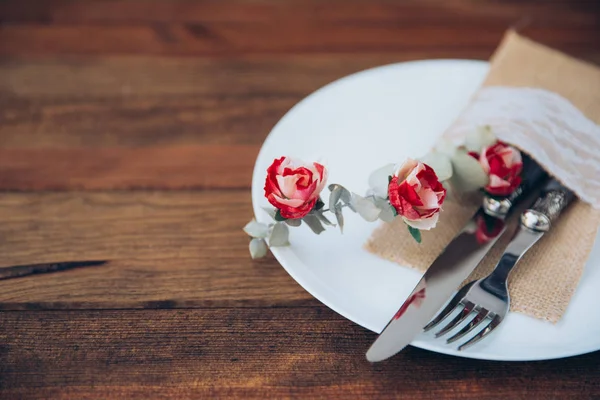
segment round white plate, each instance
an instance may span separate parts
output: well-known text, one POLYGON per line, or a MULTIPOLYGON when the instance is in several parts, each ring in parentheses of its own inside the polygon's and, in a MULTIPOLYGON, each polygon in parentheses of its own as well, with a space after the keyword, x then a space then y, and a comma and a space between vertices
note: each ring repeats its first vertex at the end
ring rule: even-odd
MULTIPOLYGON (((286 155, 308 160, 320 160, 328 166, 330 183, 338 182, 358 193, 366 191, 369 172, 387 163, 403 161, 407 156, 415 157, 426 153, 443 131, 466 105, 470 97, 483 81, 489 64, 479 61, 455 60, 430 60, 395 64, 367 70, 336 81, 318 90, 293 107, 275 126, 262 147, 255 166, 252 185, 252 196, 255 215, 259 221, 269 222, 270 218, 260 207, 269 206, 264 196, 265 171, 275 158, 286 155)), ((363 245, 377 224, 364 221, 353 213, 347 213, 344 234, 332 227, 318 237, 305 226, 291 229, 290 247, 272 249, 274 256, 294 279, 316 298, 343 316, 372 331, 380 332, 415 286, 422 275, 418 272, 378 258, 363 249, 363 245)), ((512 312, 491 337, 468 349, 460 352, 438 340, 423 335, 413 342, 414 346, 450 355, 491 360, 536 360, 566 357, 600 349, 600 313, 594 311, 600 303, 600 249, 595 246, 578 289, 563 319, 555 325, 512 312)))

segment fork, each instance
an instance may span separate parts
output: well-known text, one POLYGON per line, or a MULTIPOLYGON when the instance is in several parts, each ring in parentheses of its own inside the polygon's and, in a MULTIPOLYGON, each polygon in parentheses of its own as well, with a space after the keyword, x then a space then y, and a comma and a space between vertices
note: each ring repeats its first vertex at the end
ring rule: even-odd
POLYGON ((460 310, 458 314, 445 326, 435 334, 436 339, 453 330, 472 317, 457 333, 447 339, 447 343, 452 343, 462 338, 479 326, 483 327, 478 333, 458 347, 459 351, 468 348, 486 337, 499 326, 504 319, 510 308, 510 299, 507 286, 508 277, 511 271, 527 251, 546 233, 565 207, 573 200, 574 194, 568 189, 552 178, 545 186, 540 196, 532 206, 521 214, 519 226, 493 271, 486 277, 469 283, 459 290, 446 306, 423 330, 428 331, 437 326, 456 310, 460 310))

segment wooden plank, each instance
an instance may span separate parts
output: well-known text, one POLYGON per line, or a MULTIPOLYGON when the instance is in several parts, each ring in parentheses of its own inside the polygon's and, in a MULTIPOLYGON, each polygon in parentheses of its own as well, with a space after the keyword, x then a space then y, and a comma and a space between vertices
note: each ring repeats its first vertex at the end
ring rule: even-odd
POLYGON ((241 229, 253 216, 248 191, 227 190, 206 192, 138 192, 82 193, 4 193, 0 198, 0 248, 2 266, 91 259, 108 260, 106 265, 0 281, 0 309, 60 308, 132 308, 269 305, 274 303, 303 304, 312 298, 292 280, 272 257, 259 261, 252 261, 248 252, 249 238, 241 229))
POLYGON ((521 5, 489 2, 474 2, 470 0, 407 2, 332 1, 327 3, 291 1, 177 2, 160 2, 122 1, 106 3, 96 1, 87 3, 55 1, 38 8, 26 1, 14 0, 3 4, 0 14, 7 23, 0 32, 0 54, 190 54, 221 55, 247 53, 281 53, 359 51, 364 52, 405 51, 417 48, 433 51, 442 48, 494 48, 507 27, 529 19, 528 33, 535 39, 545 39, 553 46, 579 51, 598 47, 598 21, 589 10, 597 10, 597 5, 579 1, 576 7, 562 2, 541 7, 532 2, 521 5), (556 27, 563 27, 557 35, 556 27))
POLYGON ((600 45, 598 20, 593 15, 598 9, 597 3, 581 1, 574 6, 566 2, 540 6, 532 2, 517 5, 469 0, 410 2, 331 1, 327 3, 292 1, 173 2, 122 1, 105 3, 96 1, 88 3, 56 1, 37 7, 28 2, 15 0, 4 3, 0 11, 0 17, 6 22, 0 33, 0 54, 10 55, 79 54, 169 54, 228 55, 246 53, 351 52, 400 52, 426 48, 434 57, 436 50, 452 48, 493 49, 507 28, 516 24, 528 23, 526 34, 553 46, 580 54, 600 45))
POLYGON ((190 310, 11 312, 0 312, 0 397, 5 398, 203 398, 337 398, 510 399, 590 399, 600 397, 600 352, 559 360, 509 364, 444 356, 411 347, 387 362, 372 365, 365 360, 364 353, 375 336, 323 307, 267 308, 190 310))
MULTIPOLYGON (((229 59, 129 56, 83 57, 53 57, 41 60, 14 58, 0 58, 0 93, 4 99, 1 107, 16 113, 11 107, 12 101, 27 100, 45 102, 55 99, 58 109, 47 111, 51 115, 67 105, 62 102, 103 100, 118 108, 120 102, 137 101, 147 98, 149 107, 163 98, 167 107, 170 97, 179 96, 189 105, 190 95, 194 101, 238 99, 244 101, 260 98, 295 96, 304 96, 330 82, 346 75, 379 65, 422 58, 427 58, 427 50, 417 50, 406 53, 386 54, 299 54, 281 56, 269 55, 240 56, 229 59)), ((464 50, 463 56, 478 55, 488 58, 496 46, 492 46, 483 52, 475 50, 464 50)), ((450 56, 451 51, 442 54, 450 56)))
MULTIPOLYGON (((348 26, 312 26, 278 21, 270 25, 232 26, 142 26, 32 25, 6 25, 0 32, 0 56, 72 54, 89 55, 113 54, 230 56, 241 53, 274 53, 389 52, 405 52, 417 49, 426 50, 434 58, 439 57, 437 52, 441 49, 457 51, 466 46, 480 51, 493 49, 499 42, 503 34, 512 25, 502 23, 489 25, 440 27, 436 26, 400 26, 393 24, 386 26, 377 24, 348 26), (280 34, 273 35, 274 30, 280 34)), ((567 50, 577 55, 584 55, 600 44, 596 27, 574 25, 557 34, 554 27, 529 28, 523 32, 534 39, 548 44, 558 49, 567 50)))
POLYGON ((222 255, 193 258, 167 257, 148 260, 131 259, 110 261, 104 265, 0 281, 0 310, 117 309, 163 309, 216 307, 249 307, 278 305, 292 307, 314 305, 319 303, 290 277, 272 256, 260 261, 252 261, 248 255, 236 257, 222 255))
POLYGON ((400 2, 352 0, 230 0, 226 1, 212 0, 207 1, 173 0, 166 2, 159 0, 123 0, 107 2, 102 0, 89 0, 84 3, 78 1, 48 0, 41 3, 35 0, 5 0, 0 5, 0 12, 7 23, 69 24, 102 24, 158 22, 241 23, 268 23, 277 20, 315 21, 333 23, 367 21, 380 23, 394 21, 411 22, 420 24, 433 22, 450 24, 467 23, 493 17, 500 19, 513 20, 535 13, 537 18, 559 25, 567 23, 594 23, 593 11, 597 10, 598 4, 592 0, 575 1, 569 0, 555 0, 540 7, 537 1, 521 1, 517 4, 501 2, 484 2, 477 0, 407 0, 400 2))
POLYGON ((147 58, 126 57, 32 61, 14 60, 0 60, 0 148, 29 148, 175 146, 202 144, 261 144, 275 123, 297 102, 314 90, 345 75, 378 65, 400 61, 405 57, 392 55, 364 56, 335 55, 327 56, 254 57, 230 60, 147 58))
POLYGON ((232 189, 249 188, 251 179, 252 169, 259 147, 248 145, 207 145, 203 146, 168 147, 118 148, 18 149, 0 149, 0 190, 55 190, 136 189, 172 189, 225 188, 232 189))

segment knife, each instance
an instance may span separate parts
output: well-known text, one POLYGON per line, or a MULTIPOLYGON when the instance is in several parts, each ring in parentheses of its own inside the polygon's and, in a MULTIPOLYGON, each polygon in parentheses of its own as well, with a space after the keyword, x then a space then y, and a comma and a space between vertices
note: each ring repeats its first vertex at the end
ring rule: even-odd
POLYGON ((471 273, 506 229, 505 221, 523 200, 533 193, 547 177, 545 171, 531 158, 523 154, 522 184, 509 196, 501 199, 485 196, 482 205, 454 239, 446 247, 428 269, 413 291, 366 353, 367 360, 371 362, 382 361, 396 354, 411 342, 421 332, 423 328, 454 293, 459 286, 471 273))

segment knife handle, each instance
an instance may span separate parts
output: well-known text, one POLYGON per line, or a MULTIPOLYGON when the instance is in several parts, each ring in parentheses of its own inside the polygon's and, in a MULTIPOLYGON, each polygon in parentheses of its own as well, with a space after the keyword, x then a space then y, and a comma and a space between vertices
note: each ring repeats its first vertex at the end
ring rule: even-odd
POLYGON ((511 210, 515 209, 517 205, 537 188, 548 176, 544 169, 525 153, 522 153, 523 166, 521 176, 522 182, 513 193, 506 197, 502 198, 493 197, 489 195, 484 196, 483 207, 485 212, 490 215, 503 219, 507 218, 510 214, 511 210))
POLYGON ((559 217, 561 213, 571 202, 575 197, 574 193, 555 179, 551 179, 545 186, 541 195, 531 208, 525 211, 521 216, 521 222, 525 227, 535 231, 544 232, 549 230, 552 223, 559 217))

